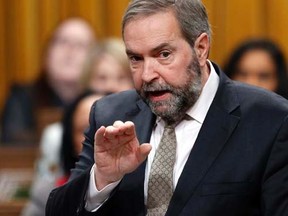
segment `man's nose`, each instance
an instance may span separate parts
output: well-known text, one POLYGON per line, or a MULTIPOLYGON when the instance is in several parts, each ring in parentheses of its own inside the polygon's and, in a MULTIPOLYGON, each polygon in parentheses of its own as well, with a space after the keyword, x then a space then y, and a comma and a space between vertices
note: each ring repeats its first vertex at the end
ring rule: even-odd
POLYGON ((154 59, 150 58, 152 59, 148 59, 144 60, 142 75, 142 79, 143 81, 148 83, 159 77, 159 74, 157 70, 157 63, 154 59))

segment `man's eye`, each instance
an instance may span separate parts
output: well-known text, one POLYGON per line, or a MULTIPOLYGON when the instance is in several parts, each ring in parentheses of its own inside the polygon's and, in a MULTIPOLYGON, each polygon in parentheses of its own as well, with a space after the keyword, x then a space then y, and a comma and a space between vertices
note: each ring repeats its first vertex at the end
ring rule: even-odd
POLYGON ((169 57, 171 53, 168 51, 162 51, 159 56, 161 57, 159 58, 168 58, 169 57))
POLYGON ((137 62, 141 60, 141 57, 137 56, 130 56, 129 59, 131 62, 137 62))

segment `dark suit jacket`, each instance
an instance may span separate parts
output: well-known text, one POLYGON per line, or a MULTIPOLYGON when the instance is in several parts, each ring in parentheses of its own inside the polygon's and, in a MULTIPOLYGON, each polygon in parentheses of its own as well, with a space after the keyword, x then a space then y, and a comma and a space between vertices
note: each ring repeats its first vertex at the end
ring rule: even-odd
MULTIPOLYGON (((214 65, 220 78, 219 88, 207 115, 179 180, 168 209, 167 216, 257 216, 261 215, 270 216, 288 216, 288 124, 287 120, 288 110, 288 104, 286 100, 276 94, 232 81, 225 76, 216 65, 214 65)), ((73 173, 73 180, 64 186, 53 191, 48 199, 46 216, 63 215, 83 215, 132 216, 145 215, 143 184, 144 180, 145 162, 133 172, 125 176, 119 185, 113 192, 110 197, 96 213, 86 213, 84 207, 90 169, 93 163, 93 145, 95 131, 102 125, 111 125, 116 120, 126 121, 130 120, 134 122, 140 143, 149 142, 152 129, 155 122, 155 117, 147 106, 134 91, 130 91, 109 96, 93 105, 90 118, 90 127, 86 134, 86 138, 80 159, 73 173)))

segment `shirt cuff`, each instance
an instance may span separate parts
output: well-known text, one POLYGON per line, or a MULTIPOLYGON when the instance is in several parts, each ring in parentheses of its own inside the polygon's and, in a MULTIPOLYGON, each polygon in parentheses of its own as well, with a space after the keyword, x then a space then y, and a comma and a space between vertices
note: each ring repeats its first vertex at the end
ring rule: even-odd
POLYGON ((91 169, 90 174, 89 187, 88 185, 87 197, 86 202, 85 209, 90 212, 94 212, 98 210, 105 202, 109 197, 109 196, 113 189, 115 189, 118 184, 119 184, 121 180, 114 182, 108 185, 101 190, 99 191, 96 186, 95 181, 95 175, 94 173, 95 163, 91 169))

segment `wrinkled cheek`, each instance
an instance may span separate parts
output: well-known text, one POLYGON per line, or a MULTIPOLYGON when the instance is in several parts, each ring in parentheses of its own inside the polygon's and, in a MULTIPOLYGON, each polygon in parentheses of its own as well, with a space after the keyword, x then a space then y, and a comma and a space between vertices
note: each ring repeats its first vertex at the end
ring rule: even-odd
POLYGON ((137 78, 136 76, 133 76, 133 80, 134 88, 138 91, 140 91, 143 85, 143 83, 140 77, 137 78))

